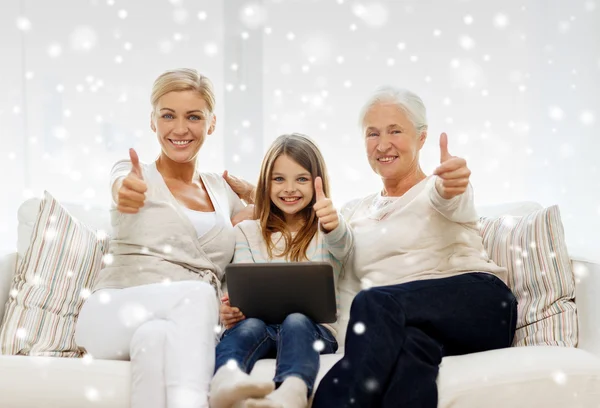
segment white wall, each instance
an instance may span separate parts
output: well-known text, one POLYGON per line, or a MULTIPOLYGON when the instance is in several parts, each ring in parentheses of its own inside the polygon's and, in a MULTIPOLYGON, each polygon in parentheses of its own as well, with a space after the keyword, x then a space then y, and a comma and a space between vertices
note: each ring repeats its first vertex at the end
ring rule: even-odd
POLYGON ((282 132, 302 131, 316 138, 326 153, 333 178, 335 197, 339 202, 377 190, 379 186, 364 157, 362 140, 356 124, 358 111, 369 93, 379 85, 391 84, 411 89, 421 95, 429 109, 430 133, 421 159, 425 170, 430 173, 439 161, 438 139, 442 130, 449 134, 450 152, 468 158, 477 199, 481 203, 523 200, 537 201, 545 205, 560 204, 569 242, 579 250, 594 251, 600 248, 600 175, 597 158, 600 151, 600 3, 593 1, 536 0, 527 2, 511 0, 501 2, 444 0, 414 1, 271 1, 265 3, 270 34, 265 34, 265 139, 271 140, 282 132))
POLYGON ((219 171, 226 167, 254 181, 265 148, 279 134, 292 131, 306 132, 318 141, 326 155, 333 180, 334 199, 339 203, 380 188, 365 159, 357 125, 357 112, 367 96, 377 85, 392 84, 410 88, 422 96, 429 110, 430 134, 422 156, 424 170, 431 171, 438 162, 437 140, 441 131, 449 133, 451 153, 468 158, 479 203, 524 200, 560 205, 570 244, 592 251, 600 247, 596 232, 600 230, 600 186, 598 165, 600 114, 600 2, 596 0, 535 0, 525 1, 423 0, 356 1, 346 0, 236 0, 218 1, 164 0, 151 2, 115 0, 66 1, 19 0, 6 3, 0 16, 0 42, 4 62, 0 67, 0 181, 3 193, 0 204, 0 247, 13 246, 17 207, 23 198, 47 189, 62 200, 107 203, 107 172, 114 161, 126 156, 129 145, 138 148, 143 159, 153 160, 159 149, 148 126, 150 85, 163 69, 193 65, 210 76, 217 87, 219 127, 201 155, 203 169, 219 171), (29 20, 30 30, 20 30, 16 21, 21 15, 29 20), (52 46, 61 45, 60 56, 52 46), (205 11, 205 21, 197 16, 205 11))
MULTIPOLYGON (((180 67, 194 67, 209 76, 216 83, 217 99, 223 101, 223 2, 204 1, 185 4, 181 1, 130 1, 110 0, 68 1, 21 0, 4 3, 0 15, 0 43, 4 60, 0 68, 0 135, 2 144, 0 166, 2 197, 0 216, 0 248, 15 247, 16 211, 21 201, 30 196, 40 196, 44 188, 60 200, 105 205, 109 202, 108 175, 115 160, 128 157, 128 147, 135 147, 143 161, 153 161, 159 153, 158 143, 150 128, 150 94, 152 82, 163 70, 180 67)), ((200 155, 205 168, 219 170, 224 167, 223 134, 220 127, 200 155)), ((224 120, 224 107, 218 104, 216 114, 224 120)))
POLYGON ((8 247, 15 248, 16 244, 14 239, 16 228, 16 209, 21 197, 24 173, 21 160, 17 158, 23 155, 22 140, 24 136, 24 125, 25 119, 22 114, 23 100, 22 90, 23 66, 21 56, 22 45, 19 37, 15 35, 15 19, 19 11, 18 3, 13 2, 3 5, 0 15, 0 49, 2 53, 2 63, 0 67, 0 191, 0 249, 8 247))

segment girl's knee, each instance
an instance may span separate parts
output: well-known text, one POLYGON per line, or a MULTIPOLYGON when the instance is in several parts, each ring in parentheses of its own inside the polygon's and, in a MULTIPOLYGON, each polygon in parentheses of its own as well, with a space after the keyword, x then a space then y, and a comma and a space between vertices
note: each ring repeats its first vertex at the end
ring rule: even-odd
POLYGON ((267 326, 265 322, 259 319, 255 318, 247 318, 238 323, 238 328, 249 332, 264 332, 267 326))
POLYGON ((283 327, 300 327, 313 326, 314 324, 312 320, 305 315, 300 313, 292 313, 285 318, 282 324, 283 327))
POLYGON ((256 338, 265 336, 267 331, 267 326, 262 320, 254 318, 246 318, 240 322, 235 325, 230 331, 231 334, 235 333, 235 336, 239 338, 256 338))

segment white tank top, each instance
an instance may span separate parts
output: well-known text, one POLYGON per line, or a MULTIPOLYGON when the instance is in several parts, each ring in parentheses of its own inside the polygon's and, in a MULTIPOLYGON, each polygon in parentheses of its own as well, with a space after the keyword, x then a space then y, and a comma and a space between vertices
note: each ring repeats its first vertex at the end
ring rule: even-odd
POLYGON ((192 210, 182 205, 181 207, 188 217, 196 230, 198 238, 202 237, 206 233, 214 227, 216 223, 216 212, 208 212, 198 211, 192 210))

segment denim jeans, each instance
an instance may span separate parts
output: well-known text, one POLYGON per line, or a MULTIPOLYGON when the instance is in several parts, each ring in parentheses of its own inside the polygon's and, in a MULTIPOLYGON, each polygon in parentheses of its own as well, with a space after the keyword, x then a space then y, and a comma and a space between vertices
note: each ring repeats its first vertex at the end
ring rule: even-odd
POLYGON ((295 313, 287 316, 283 323, 276 325, 266 324, 261 320, 253 318, 248 318, 238 323, 232 328, 225 331, 216 349, 216 359, 215 372, 229 361, 233 359, 244 372, 250 373, 256 361, 263 358, 276 357, 277 361, 274 381, 278 387, 288 376, 297 376, 306 383, 310 395, 312 391, 320 365, 319 355, 335 353, 338 347, 336 339, 327 328, 315 323, 303 314, 295 313))
POLYGON ((345 345, 345 355, 326 375, 319 385, 313 401, 312 408, 375 408, 379 407, 436 408, 438 400, 436 381, 440 363, 443 357, 509 347, 514 337, 517 314, 517 301, 508 287, 499 279, 493 275, 485 273, 469 273, 448 278, 418 281, 397 285, 373 288, 359 292, 352 303, 345 345))

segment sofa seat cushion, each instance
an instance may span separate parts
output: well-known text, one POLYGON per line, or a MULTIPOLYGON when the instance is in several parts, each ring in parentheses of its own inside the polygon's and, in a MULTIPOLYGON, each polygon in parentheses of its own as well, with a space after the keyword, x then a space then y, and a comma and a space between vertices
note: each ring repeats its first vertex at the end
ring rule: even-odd
MULTIPOLYGON (((256 363, 251 373, 252 376, 266 380, 273 380, 275 373, 275 359, 262 359, 256 363)), ((338 352, 339 353, 321 355, 320 360, 320 369, 316 381, 315 388, 324 376, 333 366, 336 363, 344 356, 338 352)))
POLYGON ((1 355, 0 362, 0 407, 15 408, 30 408, 34 407, 59 408, 129 408, 130 402, 130 362, 65 358, 20 356, 1 355))
POLYGON ((439 407, 588 407, 595 406, 600 399, 600 359, 585 351, 574 348, 546 346, 531 346, 529 347, 516 347, 443 359, 438 380, 440 395, 439 407))
MULTIPOLYGON (((558 347, 541 346, 512 348, 443 359, 438 380, 440 395, 439 408, 468 408, 543 407, 593 407, 600 399, 600 359, 580 349, 558 347)), ((43 407, 48 408, 129 408, 130 362, 46 357, 0 356, 0 406, 15 408, 43 407)), ((274 378, 275 360, 259 360, 251 375, 266 379, 274 378)), ((317 381, 341 358, 341 354, 321 356, 321 368, 317 381)))
MULTIPOLYGON (((585 351, 575 348, 544 346, 532 346, 528 347, 518 347, 453 357, 443 358, 438 378, 439 408, 467 408, 544 407, 593 407, 600 399, 600 359, 585 351)), ((259 360, 252 371, 252 375, 267 380, 274 378, 275 360, 259 360)), ((342 358, 341 354, 321 356, 321 367, 317 380, 317 384, 334 364, 342 358)))

